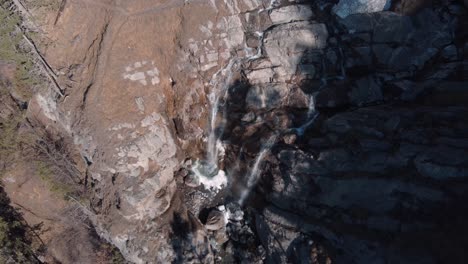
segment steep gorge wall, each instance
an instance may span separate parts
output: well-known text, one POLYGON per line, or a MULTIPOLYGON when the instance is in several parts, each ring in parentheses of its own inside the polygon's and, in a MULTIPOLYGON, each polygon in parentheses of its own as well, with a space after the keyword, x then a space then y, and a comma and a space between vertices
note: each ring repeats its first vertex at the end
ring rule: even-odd
POLYGON ((92 199, 90 205, 96 214, 95 223, 102 236, 117 246, 128 260, 134 262, 165 262, 175 260, 213 262, 223 247, 236 260, 282 262, 315 259, 313 241, 326 245, 338 263, 401 263, 423 257, 430 262, 465 258, 457 240, 467 230, 456 223, 466 219, 462 213, 467 171, 466 144, 467 61, 466 8, 456 2, 436 4, 411 16, 383 12, 335 17, 336 7, 329 1, 165 1, 100 1, 68 0, 54 26, 52 22, 44 27, 51 43, 42 51, 57 73, 65 95, 60 97, 52 93, 36 95, 28 111, 48 129, 68 140, 75 149, 76 159, 92 199), (219 114, 215 116, 216 133, 225 150, 221 167, 227 172, 229 186, 218 192, 204 190, 190 170, 190 164, 205 157, 214 95, 224 91, 219 114), (208 228, 197 218, 202 210, 238 200, 260 153, 273 135, 276 139, 258 165, 259 170, 246 203, 246 219, 231 218, 227 227, 208 228), (441 245, 446 241, 455 243, 449 249, 441 245))

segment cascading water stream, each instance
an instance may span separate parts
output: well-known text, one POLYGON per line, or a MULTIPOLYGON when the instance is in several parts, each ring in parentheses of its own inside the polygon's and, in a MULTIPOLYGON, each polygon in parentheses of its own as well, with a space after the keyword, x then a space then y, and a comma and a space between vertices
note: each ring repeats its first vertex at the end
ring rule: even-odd
MULTIPOLYGON (((219 150, 218 140, 222 135, 224 131, 224 123, 220 126, 220 130, 217 134, 217 122, 219 110, 221 103, 225 104, 225 100, 227 96, 228 90, 231 84, 234 70, 233 67, 238 67, 239 61, 237 58, 232 58, 229 62, 226 67, 217 73, 215 75, 214 81, 212 85, 215 89, 213 89, 210 95, 211 109, 210 120, 210 124, 207 148, 207 163, 213 166, 217 166, 219 150), (228 74, 224 78, 224 80, 221 85, 219 85, 217 79, 219 75, 223 76, 224 74, 228 74), (220 89, 216 89, 216 88, 220 86, 220 89)), ((223 117, 224 115, 225 108, 223 111, 223 117)))
MULTIPOLYGON (((325 71, 323 71, 320 86, 317 91, 312 94, 309 99, 309 103, 306 121, 299 127, 293 129, 299 136, 303 136, 307 128, 312 125, 319 115, 319 113, 316 109, 315 104, 315 99, 318 93, 327 85, 329 80, 343 80, 346 78, 346 74, 343 59, 341 59, 340 67, 341 75, 331 77, 327 77, 325 71)), ((322 69, 325 70, 325 63, 322 59, 322 69)), ((341 58, 343 58, 343 53, 341 49, 339 49, 341 58)))
POLYGON ((238 201, 238 204, 242 206, 252 190, 258 182, 260 166, 265 156, 271 149, 275 144, 278 136, 274 135, 269 138, 269 139, 265 145, 264 146, 263 145, 261 150, 257 156, 251 171, 248 177, 246 187, 241 193, 240 197, 238 201))
POLYGON ((315 108, 315 99, 314 101, 315 94, 310 96, 306 122, 305 122, 298 128, 294 128, 295 132, 300 136, 303 136, 305 131, 309 126, 313 124, 313 123, 319 115, 315 108))
MULTIPOLYGON (((229 88, 232 84, 233 73, 245 62, 249 62, 258 59, 262 57, 263 43, 264 32, 255 32, 259 38, 260 46, 258 47, 256 52, 252 52, 252 49, 247 47, 244 48, 246 52, 247 56, 243 58, 233 57, 226 66, 214 74, 210 84, 213 88, 209 96, 209 99, 211 104, 210 123, 206 154, 206 160, 201 161, 197 160, 192 168, 192 170, 203 185, 207 188, 221 189, 222 187, 227 185, 227 178, 225 172, 219 169, 218 162, 220 151, 222 149, 222 145, 219 139, 221 138, 224 132, 225 124, 225 119, 219 125, 218 120, 219 110, 222 106, 222 117, 224 118, 226 110, 225 106, 229 88)), ((273 0, 271 4, 273 4, 277 1, 273 0)))
POLYGON ((210 123, 206 154, 207 159, 202 161, 197 160, 192 168, 200 183, 209 189, 221 189, 222 187, 227 185, 227 177, 224 171, 219 169, 218 162, 219 152, 222 148, 219 138, 221 137, 224 131, 225 122, 224 119, 219 127, 218 125, 218 119, 219 109, 223 106, 223 117, 225 114, 225 105, 229 87, 232 83, 232 77, 236 67, 238 67, 240 63, 238 58, 232 58, 226 66, 214 74, 210 85, 214 88, 209 96, 209 99, 211 104, 210 123), (222 79, 221 83, 218 79, 222 79))
MULTIPOLYGON (((247 56, 241 59, 236 57, 230 59, 230 60, 226 67, 215 73, 212 81, 211 86, 215 88, 210 95, 210 101, 212 106, 210 118, 210 129, 207 148, 208 164, 216 164, 218 157, 218 139, 222 136, 224 129, 224 123, 220 128, 219 133, 216 133, 217 124, 216 123, 218 117, 219 107, 221 102, 225 103, 229 88, 232 83, 233 74, 244 61, 249 62, 261 58, 263 49, 264 32, 257 31, 255 33, 259 39, 260 44, 256 52, 252 53, 250 48, 244 46, 247 56), (220 91, 217 93, 218 81, 219 76, 224 76, 226 72, 227 74, 222 83, 220 91)), ((275 4, 277 0, 272 0, 270 6, 275 4)), ((223 116, 224 116, 226 108, 223 109, 223 116)))

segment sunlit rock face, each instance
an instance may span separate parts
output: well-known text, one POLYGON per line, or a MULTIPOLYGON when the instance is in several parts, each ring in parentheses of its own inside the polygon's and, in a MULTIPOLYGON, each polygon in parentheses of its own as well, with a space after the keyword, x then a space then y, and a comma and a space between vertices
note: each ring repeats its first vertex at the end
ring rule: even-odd
POLYGON ((466 73, 468 47, 466 43, 466 9, 460 4, 445 4, 421 11, 412 17, 381 11, 389 9, 390 1, 300 1, 235 0, 230 1, 68 1, 55 25, 48 25, 48 36, 56 42, 44 54, 60 75, 60 84, 66 88, 66 97, 59 99, 52 94, 38 94, 31 103, 37 118, 49 129, 69 139, 86 162, 91 207, 96 216, 94 224, 101 235, 119 248, 127 260, 136 263, 203 262, 288 263, 379 263, 410 263, 417 258, 434 264, 455 255, 465 257, 459 247, 467 230, 458 224, 465 220, 463 198, 466 188, 467 120, 466 73), (432 250, 449 242, 452 247, 432 250))
POLYGON ((383 11, 389 9, 391 5, 391 0, 340 0, 337 5, 333 8, 333 12, 340 17, 344 18, 352 14, 367 13, 371 13, 383 11))

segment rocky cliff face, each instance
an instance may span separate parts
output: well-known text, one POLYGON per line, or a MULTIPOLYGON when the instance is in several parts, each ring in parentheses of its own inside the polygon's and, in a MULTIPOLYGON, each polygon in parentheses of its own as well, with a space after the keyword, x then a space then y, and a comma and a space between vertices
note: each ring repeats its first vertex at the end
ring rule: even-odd
POLYGON ((63 96, 50 92, 36 94, 29 105, 28 115, 56 137, 66 141, 90 199, 91 218, 100 235, 118 247, 128 261, 139 263, 244 261, 250 262, 339 263, 463 263, 466 259, 466 194, 468 171, 467 81, 468 75, 467 10, 460 1, 441 1, 407 16, 399 13, 386 1, 296 1, 237 0, 231 1, 110 1, 69 0, 42 25, 45 35, 42 52, 56 73, 63 96))

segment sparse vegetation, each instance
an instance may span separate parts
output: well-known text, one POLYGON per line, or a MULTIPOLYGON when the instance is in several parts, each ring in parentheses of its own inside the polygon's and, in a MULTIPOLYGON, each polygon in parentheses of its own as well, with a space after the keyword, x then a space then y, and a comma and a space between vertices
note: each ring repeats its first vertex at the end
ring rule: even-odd
MULTIPOLYGON (((47 160, 57 157, 48 153, 57 150, 48 146, 54 146, 55 142, 49 138, 45 140, 32 129, 27 127, 25 110, 19 104, 18 100, 26 102, 31 98, 34 88, 42 81, 46 82, 35 63, 31 45, 26 45, 23 35, 25 30, 22 19, 18 13, 14 11, 15 7, 11 0, 0 0, 0 70, 4 69, 0 74, 0 103, 4 106, 0 111, 0 176, 5 166, 14 163, 15 159, 25 155, 24 151, 27 147, 34 152, 34 159, 39 166, 37 171, 41 178, 46 181, 54 192, 66 194, 69 190, 65 184, 56 184, 52 175, 57 172, 56 167, 60 167, 61 159, 47 160), (3 74, 6 68, 13 66, 14 70, 6 70, 7 74, 3 74), (52 142, 44 142, 49 139, 52 142), (52 164, 51 166, 45 164, 52 164)), ((60 0, 31 0, 23 3, 39 8, 57 8, 60 4, 60 0)), ((68 167, 66 173, 71 172, 68 167)))
MULTIPOLYGON (((0 177, 3 173, 5 168, 13 165, 18 157, 21 153, 26 140, 32 138, 26 135, 20 135, 19 131, 25 119, 24 113, 18 106, 12 98, 11 93, 13 92, 26 100, 32 95, 30 88, 36 82, 35 78, 32 78, 30 72, 33 67, 33 63, 25 51, 21 48, 22 36, 18 28, 21 21, 19 16, 15 13, 6 8, 12 5, 9 1, 0 0, 0 64, 14 65, 15 69, 12 76, 4 76, 4 74, 0 74, 0 102, 2 106, 0 110, 0 177)), ((21 216, 10 204, 9 199, 0 185, 0 263, 38 263, 32 248, 32 238, 31 233, 21 216)))
POLYGON ((74 193, 74 190, 68 184, 60 182, 55 179, 54 178, 55 173, 51 165, 49 165, 43 161, 37 161, 36 163, 37 173, 41 179, 43 181, 47 184, 51 192, 52 192, 58 195, 64 199, 68 199, 69 195, 74 193))
POLYGON ((18 145, 17 130, 20 123, 19 122, 18 117, 13 117, 12 119, 4 120, 0 125, 1 130, 0 143, 0 159, 5 163, 7 163, 13 159, 14 159, 14 153, 18 150, 18 145))
POLYGON ((59 10, 62 1, 60 0, 28 0, 27 3, 28 7, 35 8, 43 8, 47 11, 51 11, 55 12, 59 10))
MULTIPOLYGON (((23 34, 27 34, 28 38, 34 38, 34 32, 27 31, 20 16, 14 10, 14 6, 11 0, 0 0, 0 106, 0 162, 0 178, 5 172, 14 170, 17 164, 27 164, 29 170, 34 169, 30 177, 37 177, 45 183, 50 191, 56 196, 70 201, 67 209, 71 213, 63 215, 73 223, 90 223, 84 208, 89 202, 83 194, 81 173, 76 167, 69 150, 67 141, 44 129, 32 119, 28 119, 26 113, 28 102, 39 85, 50 85, 46 70, 42 67, 46 63, 34 49, 35 43, 31 44, 23 38, 23 34)), ((37 235, 35 227, 29 227, 17 210, 11 206, 8 198, 1 185, 0 180, 0 263, 41 263, 35 256, 43 254, 46 246, 37 235)), ((42 12, 57 12, 57 17, 62 4, 62 0, 27 0, 22 2, 28 8, 40 10, 34 14, 42 12)), ((105 243, 95 245, 103 259, 102 263, 126 263, 119 251, 114 247, 105 243)))
POLYGON ((3 8, 7 1, 2 1, 0 5, 0 60, 5 63, 10 63, 15 65, 16 67, 15 75, 13 81, 13 85, 18 93, 26 99, 30 98, 32 94, 31 88, 39 83, 39 78, 30 72, 33 72, 34 64, 32 58, 28 54, 28 50, 22 46, 22 32, 17 28, 21 21, 20 17, 15 13, 13 13, 3 8))
POLYGON ((112 249, 112 263, 115 264, 122 264, 127 263, 122 255, 119 250, 114 247, 112 249))
MULTIPOLYGON (((22 159, 27 159, 36 169, 36 175, 47 184, 50 190, 65 199, 73 191, 69 185, 69 181, 57 181, 58 165, 48 159, 51 158, 43 151, 52 151, 56 149, 44 148, 44 140, 40 146, 39 140, 40 136, 28 126, 25 109, 21 108, 12 93, 28 102, 33 93, 33 88, 41 79, 35 66, 29 47, 25 46, 21 30, 21 17, 15 12, 11 11, 12 1, 0 0, 0 65, 4 70, 13 65, 13 70, 0 72, 0 103, 2 107, 0 111, 0 177, 13 166, 22 159)), ((16 222, 6 222, 0 218, 0 249, 2 245, 2 239, 14 243, 9 230, 16 227, 16 222)), ((0 263, 4 263, 4 259, 0 259, 0 263)), ((49 145, 55 145, 52 141, 49 145)), ((0 217, 4 213, 0 211, 0 217)), ((44 1, 48 3, 53 1, 44 1)))

